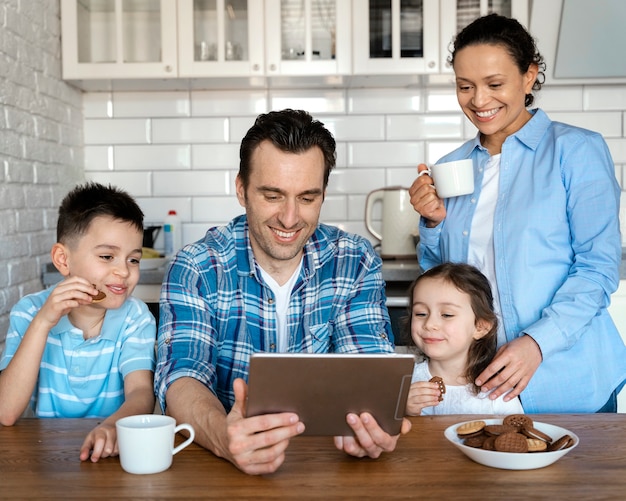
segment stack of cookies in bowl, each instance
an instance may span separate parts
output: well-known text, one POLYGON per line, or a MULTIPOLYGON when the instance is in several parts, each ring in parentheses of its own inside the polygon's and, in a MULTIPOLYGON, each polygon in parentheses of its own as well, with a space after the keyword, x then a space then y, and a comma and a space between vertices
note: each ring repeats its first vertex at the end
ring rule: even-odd
POLYGON ((555 440, 549 435, 535 428, 533 420, 528 415, 517 414, 507 416, 503 419, 502 424, 486 424, 483 420, 471 421, 459 426, 456 430, 457 436, 463 440, 463 444, 471 447, 475 447, 493 451, 518 453, 556 451, 570 447, 574 444, 574 440, 570 435, 565 434, 555 440))
POLYGON ((447 428, 444 433, 445 437, 462 452, 471 459, 483 465, 497 468, 519 470, 540 468, 552 464, 577 446, 579 439, 574 433, 564 428, 549 424, 535 421, 526 414, 513 414, 500 419, 479 419, 456 424, 447 428))

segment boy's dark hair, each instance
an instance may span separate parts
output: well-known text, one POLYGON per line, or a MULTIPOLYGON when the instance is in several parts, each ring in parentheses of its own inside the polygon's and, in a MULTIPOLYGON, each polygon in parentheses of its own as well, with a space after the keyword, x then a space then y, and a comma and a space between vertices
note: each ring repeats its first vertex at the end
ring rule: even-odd
POLYGON ((480 393, 480 388, 473 384, 478 375, 484 370, 494 357, 497 349, 497 337, 498 321, 493 304, 493 297, 490 284, 485 275, 472 265, 461 263, 453 263, 447 262, 429 269, 413 281, 409 289, 408 319, 407 323, 408 331, 407 339, 415 346, 410 335, 413 295, 416 286, 423 280, 427 278, 438 278, 453 285, 460 291, 469 295, 471 305, 476 321, 482 320, 490 322, 492 326, 488 333, 481 338, 473 341, 469 348, 468 361, 465 376, 468 381, 472 383, 475 394, 480 393))
POLYGON ((331 133, 325 128, 323 123, 313 119, 311 115, 305 111, 288 109, 259 115, 254 124, 248 131, 241 142, 239 175, 244 189, 248 187, 251 166, 250 162, 254 151, 263 141, 268 140, 276 147, 285 152, 294 153, 303 153, 316 146, 320 148, 323 154, 325 166, 324 181, 324 189, 327 186, 330 174, 336 163, 336 143, 331 133))
MULTIPOLYGON (((532 63, 537 64, 539 71, 536 80, 531 88, 536 91, 540 90, 545 79, 544 71, 546 67, 543 56, 539 53, 534 39, 526 29, 515 19, 496 14, 489 14, 475 20, 460 31, 453 42, 453 48, 447 61, 453 65, 456 53, 467 46, 483 44, 501 46, 508 52, 513 59, 521 74, 525 74, 532 63)), ((526 94, 525 106, 530 107, 534 101, 533 94, 526 94)))
POLYGON ((57 242, 67 243, 83 235, 88 229, 93 219, 99 216, 108 216, 114 219, 130 223, 140 231, 143 231, 143 220, 144 214, 132 196, 122 190, 110 185, 106 186, 92 182, 77 186, 65 196, 59 208, 57 227, 57 242))

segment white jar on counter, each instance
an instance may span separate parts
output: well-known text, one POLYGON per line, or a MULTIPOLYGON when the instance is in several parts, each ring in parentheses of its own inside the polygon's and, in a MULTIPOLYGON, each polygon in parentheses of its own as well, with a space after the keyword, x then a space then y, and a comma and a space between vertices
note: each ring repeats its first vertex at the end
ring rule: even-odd
POLYGON ((180 217, 177 214, 175 210, 170 210, 164 221, 163 227, 164 237, 164 253, 167 258, 171 258, 182 246, 182 225, 180 217))

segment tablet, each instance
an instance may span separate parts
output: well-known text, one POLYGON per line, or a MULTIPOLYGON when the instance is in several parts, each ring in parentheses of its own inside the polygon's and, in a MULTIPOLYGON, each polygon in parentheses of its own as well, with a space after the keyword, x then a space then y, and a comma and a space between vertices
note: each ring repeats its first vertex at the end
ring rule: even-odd
POLYGON ((395 435, 399 433, 404 415, 415 361, 414 356, 409 354, 335 354, 259 353, 251 355, 246 410, 247 417, 264 414, 283 412, 296 412, 306 427, 303 435, 351 436, 353 432, 346 422, 346 414, 353 413, 370 412, 388 434, 395 435))

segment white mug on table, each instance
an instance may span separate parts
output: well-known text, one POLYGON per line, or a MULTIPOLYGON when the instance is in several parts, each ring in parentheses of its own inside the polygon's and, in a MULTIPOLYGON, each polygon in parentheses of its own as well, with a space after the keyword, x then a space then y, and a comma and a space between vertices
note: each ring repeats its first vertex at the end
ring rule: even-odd
POLYGON ((430 175, 433 179, 434 187, 437 193, 440 198, 449 198, 469 194, 474 191, 474 184, 473 159, 462 159, 433 165, 429 169, 418 172, 418 177, 425 174, 430 175))
POLYGON ((173 456, 192 443, 195 437, 194 431, 191 425, 185 423, 177 426, 175 419, 169 416, 154 414, 145 414, 130 416, 119 419, 116 423, 117 437, 121 466, 127 472, 137 474, 148 474, 157 473, 168 469, 172 463, 173 456), (189 438, 174 448, 175 434, 185 428, 189 433, 189 438))

